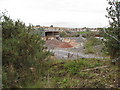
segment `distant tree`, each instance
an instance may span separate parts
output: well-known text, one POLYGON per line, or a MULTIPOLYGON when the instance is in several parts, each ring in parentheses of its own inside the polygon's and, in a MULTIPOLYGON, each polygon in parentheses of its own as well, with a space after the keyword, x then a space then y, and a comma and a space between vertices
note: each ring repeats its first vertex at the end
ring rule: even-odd
POLYGON ((53 25, 49 26, 52 27, 53 27, 53 25))
POLYGON ((106 41, 105 43, 107 50, 111 57, 113 62, 120 61, 120 1, 118 0, 107 0, 109 5, 111 6, 106 8, 106 9, 108 13, 109 14, 105 16, 109 19, 109 21, 110 27, 108 27, 105 31, 104 29, 106 41))

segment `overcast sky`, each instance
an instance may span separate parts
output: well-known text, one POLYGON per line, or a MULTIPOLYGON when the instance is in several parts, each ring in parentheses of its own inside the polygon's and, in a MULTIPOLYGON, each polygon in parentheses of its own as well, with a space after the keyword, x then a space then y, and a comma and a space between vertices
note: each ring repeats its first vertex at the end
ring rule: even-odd
POLYGON ((4 11, 4 9, 6 9, 13 20, 14 19, 19 19, 24 22, 28 25, 30 23, 34 25, 48 26, 53 25, 53 26, 66 27, 103 27, 108 25, 108 19, 104 16, 107 15, 106 8, 108 5, 106 0, 0 0, 0 11, 4 11))

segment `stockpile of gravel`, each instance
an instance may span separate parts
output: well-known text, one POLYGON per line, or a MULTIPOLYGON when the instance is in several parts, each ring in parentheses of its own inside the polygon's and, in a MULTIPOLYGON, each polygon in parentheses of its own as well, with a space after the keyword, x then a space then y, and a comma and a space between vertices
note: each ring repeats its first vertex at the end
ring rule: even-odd
POLYGON ((70 43, 64 42, 62 42, 58 40, 47 40, 45 44, 46 47, 48 47, 48 49, 61 48, 69 48, 74 47, 69 44, 70 43))
POLYGON ((63 42, 59 44, 58 47, 61 48, 70 48, 74 46, 72 46, 68 43, 67 42, 63 42))

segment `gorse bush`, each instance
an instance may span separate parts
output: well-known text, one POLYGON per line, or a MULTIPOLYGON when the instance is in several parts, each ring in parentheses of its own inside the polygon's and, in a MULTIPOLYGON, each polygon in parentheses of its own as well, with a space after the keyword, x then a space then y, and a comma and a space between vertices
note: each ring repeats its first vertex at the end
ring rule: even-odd
POLYGON ((41 77, 44 73, 45 66, 44 62, 50 54, 49 52, 44 50, 44 42, 41 38, 40 35, 36 34, 31 34, 29 33, 33 30, 31 25, 27 27, 26 27, 24 23, 19 20, 15 21, 14 21, 5 15, 3 15, 2 18, 2 31, 3 49, 2 53, 3 53, 2 57, 3 63, 3 87, 26 87, 24 86, 28 83, 33 83, 41 77))

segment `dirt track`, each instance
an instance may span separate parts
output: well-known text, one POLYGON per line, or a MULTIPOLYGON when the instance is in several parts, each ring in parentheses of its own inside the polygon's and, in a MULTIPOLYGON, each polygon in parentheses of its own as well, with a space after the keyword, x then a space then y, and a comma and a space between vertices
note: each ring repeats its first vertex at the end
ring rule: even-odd
POLYGON ((105 57, 103 57, 97 56, 93 54, 85 54, 81 52, 78 52, 70 51, 67 49, 63 49, 61 48, 57 49, 59 48, 55 49, 51 50, 53 49, 49 50, 54 53, 55 57, 58 59, 72 59, 85 58, 101 58, 101 59, 105 57))

